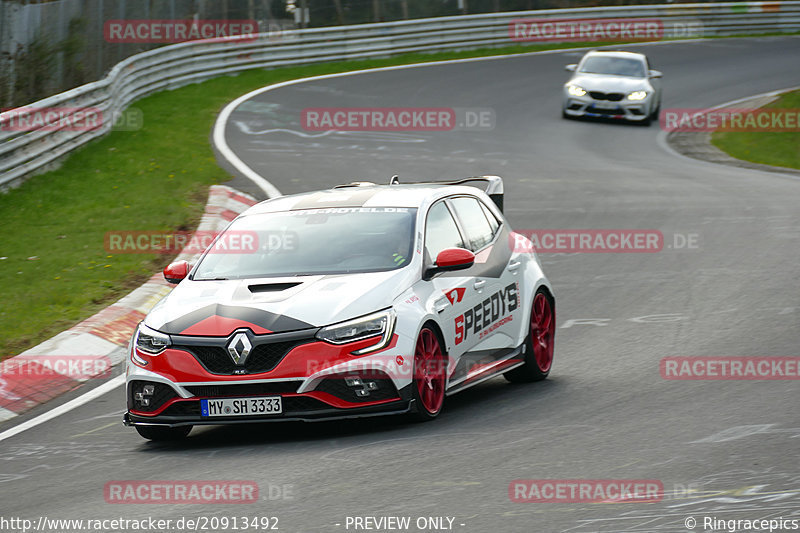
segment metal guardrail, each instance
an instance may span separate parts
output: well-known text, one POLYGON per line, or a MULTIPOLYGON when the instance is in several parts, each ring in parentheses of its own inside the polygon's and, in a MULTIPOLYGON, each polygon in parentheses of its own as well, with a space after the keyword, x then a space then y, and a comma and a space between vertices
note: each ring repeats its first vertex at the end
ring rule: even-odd
POLYGON ((279 34, 260 34, 254 38, 188 42, 166 46, 132 56, 120 62, 101 80, 81 86, 0 115, 0 190, 16 185, 33 174, 52 168, 63 156, 111 130, 115 119, 135 100, 163 89, 169 89, 244 70, 332 61, 387 57, 401 53, 462 50, 515 44, 510 35, 511 22, 518 19, 657 19, 663 23, 663 39, 776 32, 800 32, 800 0, 777 2, 717 3, 602 7, 498 13, 289 31, 279 34), (45 126, 20 128, 20 120, 32 123, 37 109, 62 109, 65 118, 74 119, 74 113, 89 108, 95 109, 103 118, 95 129, 45 126))

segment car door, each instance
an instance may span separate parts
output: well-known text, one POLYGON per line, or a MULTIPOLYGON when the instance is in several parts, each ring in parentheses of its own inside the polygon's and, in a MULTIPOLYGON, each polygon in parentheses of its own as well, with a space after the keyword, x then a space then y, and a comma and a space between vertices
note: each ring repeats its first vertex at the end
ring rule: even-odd
POLYGON ((487 369, 510 353, 516 343, 514 331, 518 330, 518 322, 521 318, 519 311, 519 286, 517 282, 517 273, 521 263, 512 261, 512 252, 507 229, 481 200, 472 196, 458 196, 447 199, 466 240, 465 246, 476 254, 475 265, 465 272, 473 276, 472 282, 466 289, 472 296, 471 308, 465 311, 463 321, 466 349, 455 375, 469 377, 487 369))
MULTIPOLYGON (((474 306, 476 299, 472 288, 473 276, 466 270, 439 274, 428 281, 417 282, 427 286, 415 293, 429 295, 425 307, 436 313, 444 338, 446 349, 449 357, 448 370, 448 378, 452 375, 461 357, 473 340, 465 332, 463 323, 465 311, 474 306)), ((440 200, 432 205, 426 216, 424 242, 424 267, 432 266, 439 252, 448 248, 467 248, 461 231, 446 201, 440 200)))

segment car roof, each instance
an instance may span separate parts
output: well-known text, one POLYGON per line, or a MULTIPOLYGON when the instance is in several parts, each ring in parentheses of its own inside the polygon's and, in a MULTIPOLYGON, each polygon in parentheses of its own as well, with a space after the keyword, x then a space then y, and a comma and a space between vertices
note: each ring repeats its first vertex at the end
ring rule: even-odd
POLYGON ((615 57, 644 60, 646 58, 645 54, 634 52, 625 51, 609 50, 593 50, 586 53, 585 56, 596 55, 602 55, 611 57, 615 57))
POLYGON ((285 211, 326 208, 391 207, 418 208, 426 206, 443 197, 458 194, 466 194, 480 196, 484 193, 475 187, 445 184, 441 185, 427 184, 402 184, 386 185, 364 184, 283 196, 259 203, 247 210, 243 215, 285 211))

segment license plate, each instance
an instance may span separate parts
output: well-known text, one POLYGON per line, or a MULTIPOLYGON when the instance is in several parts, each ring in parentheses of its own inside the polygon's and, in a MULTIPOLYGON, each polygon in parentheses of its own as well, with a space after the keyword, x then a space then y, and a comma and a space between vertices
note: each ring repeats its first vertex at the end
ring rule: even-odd
POLYGON ((602 109, 618 109, 619 107, 617 104, 608 102, 596 102, 593 104, 595 108, 602 109))
POLYGON ((201 415, 204 417, 216 417, 247 416, 265 414, 278 414, 282 413, 282 399, 279 395, 269 397, 228 398, 220 399, 201 399, 201 415))

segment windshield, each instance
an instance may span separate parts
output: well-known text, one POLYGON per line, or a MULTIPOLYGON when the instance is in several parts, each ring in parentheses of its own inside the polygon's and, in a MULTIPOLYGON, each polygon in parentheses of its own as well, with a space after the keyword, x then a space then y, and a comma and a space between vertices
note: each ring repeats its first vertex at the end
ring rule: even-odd
POLYGON ((404 267, 411 261, 416 209, 404 208, 377 207, 373 208, 330 208, 258 214, 239 218, 221 235, 199 263, 193 279, 201 280, 335 274, 386 271, 404 267))
POLYGON ((641 60, 618 57, 598 56, 593 56, 586 59, 580 69, 580 72, 585 73, 604 74, 609 75, 635 77, 645 77, 645 70, 644 65, 641 60))

